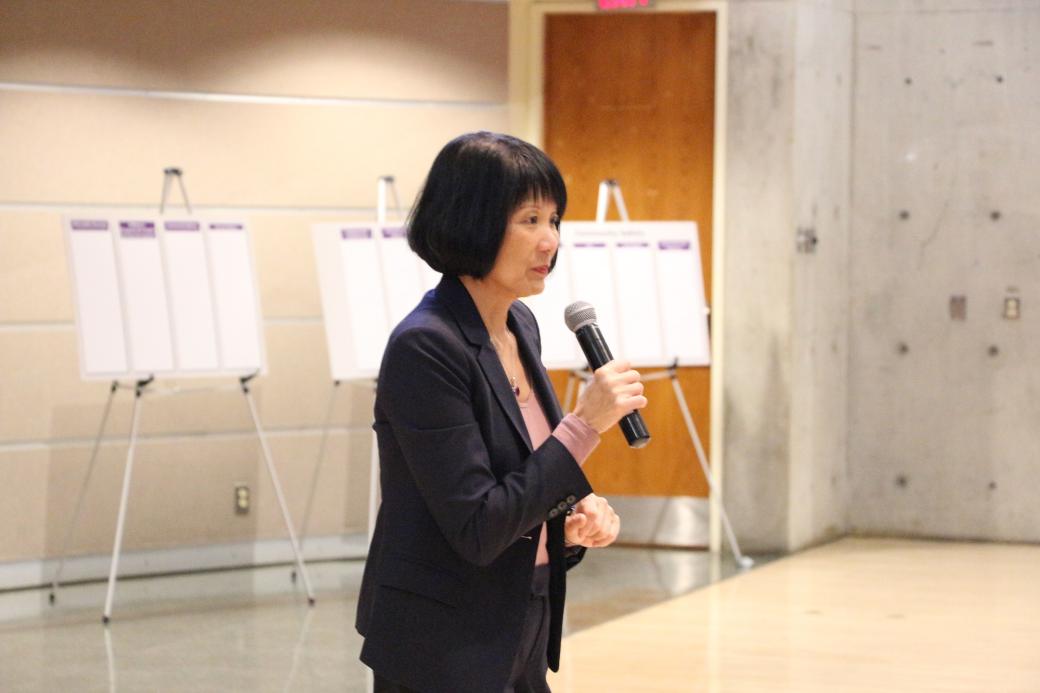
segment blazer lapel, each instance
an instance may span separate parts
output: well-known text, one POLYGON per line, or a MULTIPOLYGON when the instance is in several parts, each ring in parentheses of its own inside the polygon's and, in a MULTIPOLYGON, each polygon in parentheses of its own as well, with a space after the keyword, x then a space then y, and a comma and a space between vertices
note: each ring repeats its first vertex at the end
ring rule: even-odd
POLYGON ((524 441, 529 453, 534 449, 514 392, 508 381, 500 360, 493 348, 489 344, 481 346, 478 356, 478 361, 499 403, 513 425, 524 441))
POLYGON ((436 289, 437 295, 451 311, 455 317, 465 338, 477 348, 477 360, 502 410, 525 444, 529 453, 533 450, 528 431, 514 393, 498 356, 491 345, 489 335, 471 298, 468 291, 456 277, 444 276, 436 289))

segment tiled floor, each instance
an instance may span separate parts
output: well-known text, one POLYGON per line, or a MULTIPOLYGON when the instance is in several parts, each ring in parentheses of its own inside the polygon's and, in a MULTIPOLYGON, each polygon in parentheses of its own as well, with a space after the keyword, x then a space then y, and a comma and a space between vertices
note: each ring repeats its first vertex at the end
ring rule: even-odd
POLYGON ((566 640, 559 674, 549 676, 554 693, 665 693, 694 691, 712 693, 1039 693, 1040 684, 1040 545, 858 538, 850 537, 792 555, 762 568, 578 632, 566 640))
MULTIPOLYGON (((48 604, 47 589, 0 594, 0 691, 354 691, 366 690, 366 670, 356 659, 362 642, 352 626, 362 566, 361 561, 315 563, 309 567, 318 602, 312 609, 291 582, 288 566, 120 581, 111 625, 104 628, 100 616, 106 590, 102 582, 63 588, 55 607, 48 604)), ((567 633, 571 634, 680 595, 737 572, 731 562, 714 560, 706 552, 616 547, 592 551, 580 567, 571 572, 568 593, 567 633)))

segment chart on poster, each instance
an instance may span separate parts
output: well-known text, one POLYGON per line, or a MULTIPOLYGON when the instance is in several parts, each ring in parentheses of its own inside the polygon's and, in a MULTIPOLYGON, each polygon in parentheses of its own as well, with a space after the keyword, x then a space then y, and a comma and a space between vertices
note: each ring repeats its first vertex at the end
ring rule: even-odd
POLYGON ((166 218, 113 210, 66 216, 63 221, 74 300, 81 375, 84 379, 144 378, 153 375, 166 377, 239 376, 265 371, 262 323, 251 243, 247 225, 241 219, 187 217, 166 218))
POLYGON ((572 369, 586 366, 573 334, 565 326, 563 315, 565 307, 576 300, 586 301, 596 309, 598 324, 615 357, 627 359, 638 367, 710 365, 707 307, 697 228, 695 222, 562 222, 561 245, 555 269, 547 279, 544 293, 523 299, 535 313, 540 327, 544 362, 549 369, 572 369))
MULTIPOLYGON (((702 367, 710 362, 706 300, 696 224, 692 222, 565 222, 561 231, 562 243, 554 270, 547 279, 544 293, 523 299, 535 313, 540 326, 543 361, 550 369, 584 368, 584 360, 574 338, 563 322, 564 308, 576 299, 586 301, 595 307, 600 327, 614 354, 642 367, 677 365, 702 367)), ((370 379, 376 375, 390 331, 440 279, 408 246, 402 226, 352 222, 315 224, 312 229, 331 372, 333 380, 370 379)))
POLYGON ((312 232, 318 274, 331 376, 333 380, 359 380, 375 378, 391 329, 421 300, 423 293, 436 285, 441 277, 409 249, 403 225, 358 222, 327 222, 313 225, 312 232))

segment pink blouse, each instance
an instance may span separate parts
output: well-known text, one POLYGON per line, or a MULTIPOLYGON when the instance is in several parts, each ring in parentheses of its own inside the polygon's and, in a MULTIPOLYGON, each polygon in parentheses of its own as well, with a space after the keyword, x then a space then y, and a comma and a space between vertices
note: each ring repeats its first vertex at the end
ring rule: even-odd
MULTIPOLYGON (((599 434, 574 414, 567 414, 554 431, 550 432, 548 420, 541 405, 536 396, 532 393, 526 401, 518 401, 533 448, 537 449, 552 435, 562 443, 581 466, 601 439, 599 434)), ((549 559, 546 547, 547 536, 545 524, 543 522, 536 559, 536 565, 548 565, 549 559)))

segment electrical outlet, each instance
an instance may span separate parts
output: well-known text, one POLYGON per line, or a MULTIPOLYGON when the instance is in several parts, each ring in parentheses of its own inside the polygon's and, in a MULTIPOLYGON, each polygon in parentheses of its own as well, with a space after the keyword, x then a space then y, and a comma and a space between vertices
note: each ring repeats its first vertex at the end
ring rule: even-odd
POLYGON ((1004 300, 1004 305, 1003 318, 1007 320, 1018 320, 1021 315, 1021 302, 1019 298, 1014 296, 1007 296, 1004 300))
POLYGON ((249 486, 245 484, 237 484, 234 489, 234 504, 235 514, 244 515, 249 513, 251 505, 251 498, 249 486))

